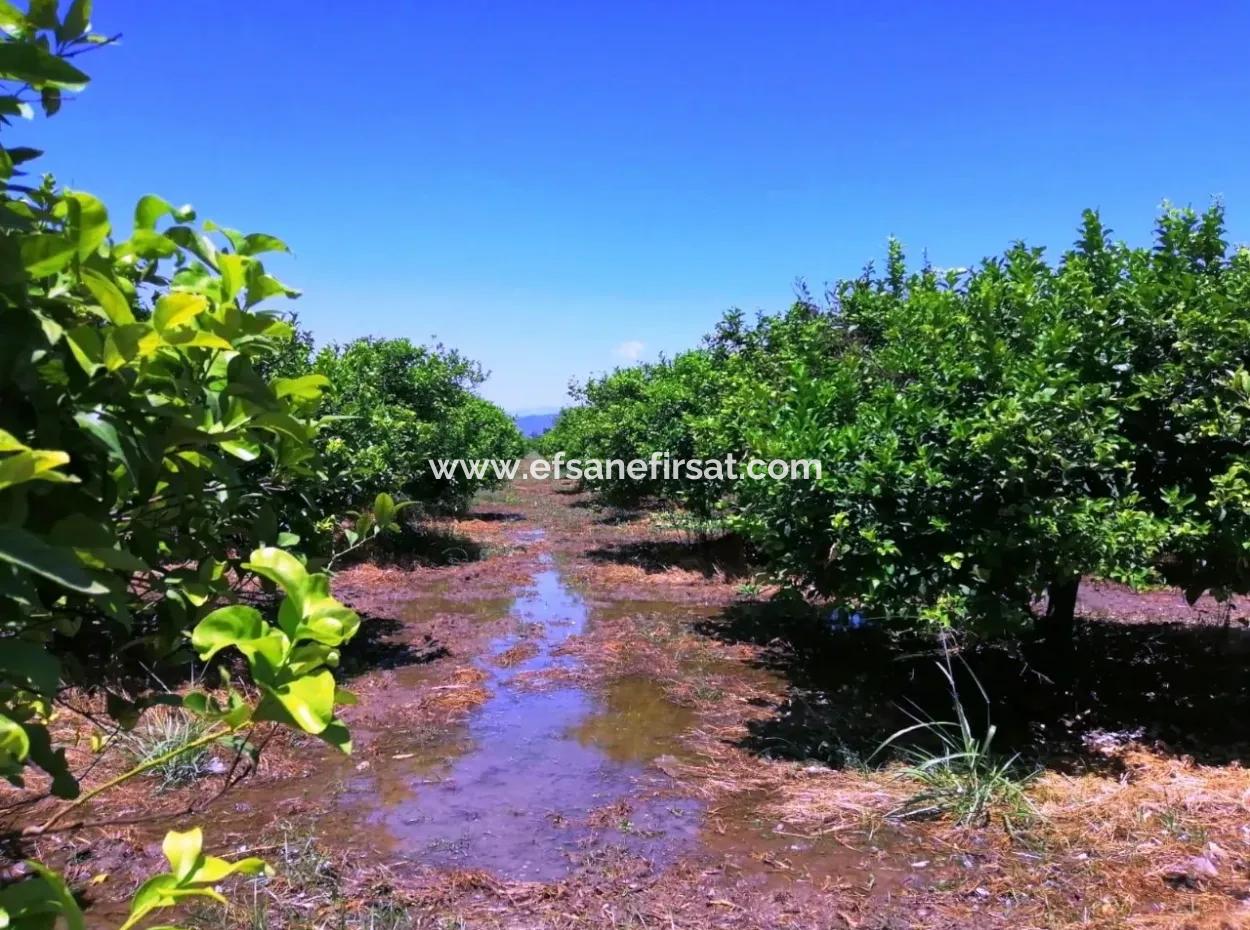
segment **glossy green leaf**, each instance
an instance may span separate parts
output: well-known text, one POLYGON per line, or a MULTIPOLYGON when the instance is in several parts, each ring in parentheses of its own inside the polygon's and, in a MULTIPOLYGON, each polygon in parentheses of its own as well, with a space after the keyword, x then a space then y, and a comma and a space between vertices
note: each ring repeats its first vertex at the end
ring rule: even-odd
POLYGON ((182 292, 175 292, 162 297, 157 301, 153 314, 152 321, 157 330, 163 333, 170 329, 185 325, 201 313, 208 309, 208 300, 201 295, 182 292))
POLYGON ((196 626, 192 634, 192 643, 204 661, 222 649, 259 639, 265 635, 267 627, 257 609, 242 605, 232 605, 215 610, 203 618, 196 626))
MULTIPOLYGON (((323 732, 330 724, 333 719, 335 687, 333 676, 328 670, 303 676, 292 681, 266 689, 268 693, 281 707, 289 721, 304 731, 315 735, 323 732)), ((262 708, 258 713, 258 719, 277 719, 262 708)))
POLYGON ((275 547, 263 547, 253 551, 248 562, 243 564, 243 568, 261 575, 278 584, 290 596, 299 592, 308 580, 308 573, 302 563, 291 554, 275 547))
POLYGON ((102 595, 108 593, 108 589, 88 574, 71 550, 49 546, 36 536, 22 529, 12 526, 0 525, 0 561, 4 561, 54 582, 67 589, 89 595, 102 595))
POLYGON ((89 289, 110 322, 120 325, 136 322, 129 302, 116 285, 102 274, 90 269, 84 269, 81 274, 84 285, 89 289))

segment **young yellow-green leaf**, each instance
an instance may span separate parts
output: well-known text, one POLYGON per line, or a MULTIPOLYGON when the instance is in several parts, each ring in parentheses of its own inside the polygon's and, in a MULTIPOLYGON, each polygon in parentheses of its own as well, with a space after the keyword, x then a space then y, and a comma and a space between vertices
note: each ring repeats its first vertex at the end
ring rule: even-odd
POLYGON ((71 201, 77 206, 71 213, 75 220, 77 239, 77 251, 79 259, 84 259, 93 252, 108 235, 110 229, 107 208, 97 197, 81 192, 65 191, 66 202, 71 201))
MULTIPOLYGON (((328 670, 301 677, 279 686, 266 689, 271 697, 278 702, 289 717, 300 729, 314 735, 322 733, 333 719, 335 684, 333 676, 328 670)), ((258 719, 265 719, 258 711, 258 719)))
POLYGON ((245 285, 247 274, 247 268, 251 260, 239 254, 222 253, 218 257, 218 267, 221 275, 222 289, 222 296, 224 301, 233 301, 245 285))
POLYGON ((324 389, 329 386, 330 382, 326 376, 318 374, 312 374, 293 378, 278 378, 273 383, 274 392, 278 398, 293 397, 298 400, 311 401, 319 399, 324 389))
POLYGON ((192 634, 192 643, 202 659, 206 660, 222 649, 237 645, 241 642, 259 639, 266 633, 266 626, 259 612, 248 606, 235 604, 212 611, 197 624, 192 634))
POLYGON ((0 458, 0 490, 30 481, 43 481, 57 483, 73 482, 79 480, 73 476, 56 471, 60 467, 69 463, 70 458, 67 453, 57 450, 26 450, 0 458))
POLYGON ((148 194, 141 197, 135 206, 134 217, 134 229, 139 230, 154 230, 158 220, 167 215, 172 215, 176 209, 165 199, 153 194, 148 194))
POLYGON ((15 722, 6 716, 0 714, 0 766, 3 766, 5 757, 12 761, 21 762, 27 758, 30 748, 29 738, 25 730, 15 722))
POLYGON ((28 450, 30 447, 16 438, 10 433, 0 428, 0 453, 6 452, 23 451, 28 450))
POLYGON ((120 325, 136 322, 129 302, 118 287, 105 276, 91 269, 83 269, 82 278, 84 285, 89 289, 110 322, 120 325))
POLYGON ((217 884, 229 876, 237 874, 252 875, 273 873, 265 861, 257 857, 249 857, 232 862, 213 856, 206 856, 197 870, 190 876, 189 881, 199 884, 217 884))
POLYGON ((143 883, 136 892, 132 900, 129 919, 123 925, 123 930, 136 926, 148 914, 155 910, 171 906, 177 902, 177 878, 169 873, 161 873, 150 878, 143 883))
POLYGON ((208 348, 226 351, 230 351, 235 348, 229 341, 211 332, 182 328, 166 332, 162 334, 163 341, 168 345, 181 348, 208 348))
POLYGON ((154 311, 152 321, 156 329, 163 334, 166 330, 184 325, 208 308, 208 301, 204 296, 185 292, 174 292, 158 299, 154 311))
POLYGON ((109 371, 115 371, 130 363, 134 359, 148 357, 160 349, 162 344, 162 336, 146 323, 136 323, 113 328, 106 335, 103 354, 105 365, 109 371))
POLYGON ((268 578, 282 587, 288 596, 296 594, 306 582, 309 576, 307 570, 293 555, 274 547, 263 547, 253 551, 249 561, 241 565, 245 570, 249 570, 268 578))
POLYGON ((179 883, 189 878, 201 865, 203 840, 202 830, 197 827, 185 832, 171 831, 166 834, 162 845, 163 853, 170 864, 172 873, 179 883))
POLYGON ((14 35, 24 30, 27 24, 25 14, 8 0, 0 0, 0 30, 10 35, 14 35))

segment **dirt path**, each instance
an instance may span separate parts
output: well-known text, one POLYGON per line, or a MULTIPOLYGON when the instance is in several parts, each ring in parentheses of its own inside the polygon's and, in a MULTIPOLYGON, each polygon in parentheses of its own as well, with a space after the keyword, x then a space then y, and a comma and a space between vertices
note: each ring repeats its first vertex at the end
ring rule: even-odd
MULTIPOLYGON (((431 927, 919 927, 1200 926, 1250 915, 1250 774, 1216 760, 1238 757, 1238 736, 1192 694, 1195 680, 1234 717, 1248 706, 1225 630, 1217 653, 1184 630, 1185 654, 1172 649, 1166 628, 1141 627, 1173 601, 1168 593, 1149 596, 1127 641, 1115 626, 1090 625, 1086 685, 1062 692, 1031 679, 1027 657, 995 650, 969 656, 1003 705, 1003 749, 1037 745, 1038 731, 1058 761, 1032 791, 1043 817, 1025 832, 888 819, 915 787, 858 764, 910 700, 945 699, 924 649, 830 630, 802 607, 767 601, 731 546, 697 546, 650 515, 603 511, 567 487, 521 483, 482 501, 473 513, 424 537, 421 562, 360 564, 336 577, 336 592, 366 619, 344 659, 341 677, 361 701, 345 713, 357 747, 349 759, 330 754, 318 741, 296 737, 270 745, 258 775, 197 816, 218 852, 260 852, 280 869, 276 880, 236 891, 232 910, 188 913, 187 926, 384 928, 431 927), (1198 733, 1210 761, 1146 745, 1120 724, 1140 719, 1159 732, 1198 733), (1125 660, 1126 643, 1149 661, 1125 660)), ((176 819, 95 831, 75 850, 51 850, 93 901, 93 925, 112 926, 118 905, 159 860, 159 837, 176 819)), ((216 785, 212 778, 153 797, 151 785, 139 785, 111 802, 110 817, 179 808, 216 785)), ((1126 598, 1122 591, 1094 588, 1093 612, 1126 598)))
POLYGON ((367 675, 353 686, 365 692, 353 730, 361 735, 361 756, 329 815, 348 832, 369 826, 378 865, 411 900, 457 919, 504 926, 616 926, 634 921, 695 926, 803 925, 804 914, 826 920, 830 883, 860 883, 881 898, 902 882, 902 869, 873 869, 878 850, 851 850, 834 840, 793 834, 758 813, 733 772, 709 772, 759 709, 775 704, 785 687, 780 677, 746 663, 756 651, 693 633, 741 596, 732 553, 689 557, 686 564, 670 564, 686 547, 682 535, 590 508, 586 498, 549 485, 522 483, 454 527, 487 551, 484 560, 439 570, 354 569, 338 580, 342 595, 370 616, 403 622, 381 646, 429 650, 430 642, 412 643, 411 634, 424 626, 447 652, 434 661, 367 675), (412 623, 433 605, 439 615, 412 623))

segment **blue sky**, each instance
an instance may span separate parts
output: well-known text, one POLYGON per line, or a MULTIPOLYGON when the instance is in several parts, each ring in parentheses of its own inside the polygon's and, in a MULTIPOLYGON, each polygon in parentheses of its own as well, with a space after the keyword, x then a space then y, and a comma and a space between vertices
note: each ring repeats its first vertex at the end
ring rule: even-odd
POLYGON ((119 217, 146 191, 196 205, 202 217, 287 238, 296 254, 275 269, 306 292, 295 306, 321 342, 371 334, 439 339, 482 361, 493 373, 482 392, 512 410, 560 405, 569 378, 693 345, 728 306, 776 309, 786 305, 800 276, 817 288, 882 255, 889 234, 941 265, 966 264, 1018 238, 1059 248, 1071 243, 1081 208, 1096 206, 1121 237, 1143 242, 1160 200, 1204 206, 1214 194, 1226 199, 1233 239, 1250 240, 1250 70, 1245 57, 1250 5, 1243 3, 1003 3, 587 2, 179 2, 96 0, 95 28, 124 34, 124 43, 84 60, 94 84, 53 119, 22 130, 22 141, 48 149, 44 164, 64 182, 104 197, 119 217))

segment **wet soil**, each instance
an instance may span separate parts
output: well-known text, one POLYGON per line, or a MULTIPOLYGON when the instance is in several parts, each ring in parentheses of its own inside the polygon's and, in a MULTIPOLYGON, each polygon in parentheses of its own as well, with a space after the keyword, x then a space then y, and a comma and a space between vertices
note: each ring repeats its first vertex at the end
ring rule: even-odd
POLYGON ((35 850, 63 867, 89 903, 91 926, 112 926, 138 880, 157 869, 163 830, 201 822, 215 853, 266 855, 282 874, 233 896, 245 900, 226 911, 188 912, 183 923, 193 927, 889 927, 1238 926, 1250 897, 1250 775, 1241 769, 1246 730, 1228 717, 1248 708, 1236 620, 1163 591, 1143 596, 1108 585, 1085 585, 1083 613, 1134 621, 1085 624, 1079 680, 1055 684, 1024 646, 967 649, 965 657, 1007 718, 1003 735, 1047 770, 1033 793, 1045 819, 1028 829, 900 821, 889 816, 916 790, 892 772, 869 771, 860 764, 912 707, 942 712, 942 679, 933 673, 933 644, 831 630, 820 614, 756 586, 732 539, 710 544, 658 526, 647 514, 606 511, 567 486, 519 483, 480 502, 474 513, 423 534, 420 557, 389 556, 339 573, 335 591, 366 619, 342 663, 341 678, 361 700, 345 712, 356 750, 346 758, 303 736, 278 735, 252 778, 192 815, 172 815, 215 791, 221 777, 154 796, 151 784, 131 785, 94 810, 103 819, 147 819, 41 841, 35 850))

